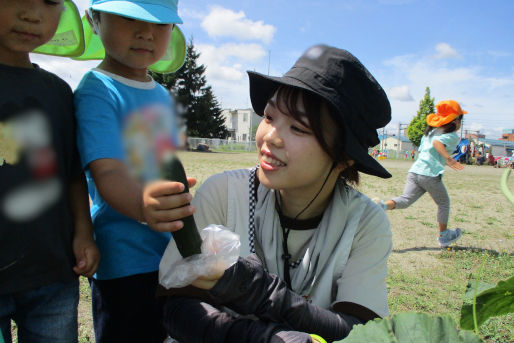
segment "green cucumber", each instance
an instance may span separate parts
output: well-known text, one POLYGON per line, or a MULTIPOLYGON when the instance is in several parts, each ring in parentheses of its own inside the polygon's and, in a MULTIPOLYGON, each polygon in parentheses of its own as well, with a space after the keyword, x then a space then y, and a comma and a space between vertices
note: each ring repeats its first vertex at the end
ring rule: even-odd
MULTIPOLYGON (((192 214, 189 216, 181 219, 184 224, 183 228, 172 233, 173 238, 175 241, 180 253, 184 258, 193 255, 201 253, 201 247, 202 241, 192 214)), ((178 157, 173 154, 163 157, 162 170, 162 177, 167 180, 181 182, 186 187, 182 193, 189 192, 188 182, 186 176, 185 171, 181 162, 178 157)))

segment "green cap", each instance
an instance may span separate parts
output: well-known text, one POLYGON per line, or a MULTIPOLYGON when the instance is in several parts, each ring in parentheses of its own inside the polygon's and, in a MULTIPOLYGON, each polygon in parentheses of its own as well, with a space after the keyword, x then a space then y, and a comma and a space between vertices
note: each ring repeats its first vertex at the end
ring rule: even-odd
MULTIPOLYGON (((176 24, 174 25, 169 44, 164 56, 160 60, 149 67, 150 70, 157 73, 171 73, 176 71, 181 68, 185 61, 186 49, 186 42, 183 34, 176 24)), ((95 34, 90 26, 86 16, 82 16, 82 24, 85 41, 85 50, 82 55, 74 57, 75 60, 102 60, 105 56, 105 51, 101 40, 97 34, 95 34)))
POLYGON ((80 56, 84 52, 85 46, 83 28, 80 18, 79 12, 75 4, 70 0, 65 0, 64 3, 65 9, 61 15, 59 24, 56 32, 52 39, 43 45, 36 48, 33 52, 37 53, 57 56, 72 57, 80 56))

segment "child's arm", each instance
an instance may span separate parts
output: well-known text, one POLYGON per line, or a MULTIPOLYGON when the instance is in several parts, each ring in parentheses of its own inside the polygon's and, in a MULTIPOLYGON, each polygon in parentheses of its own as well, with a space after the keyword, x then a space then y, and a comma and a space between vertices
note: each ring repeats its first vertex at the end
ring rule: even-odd
MULTIPOLYGON (((132 176, 124 163, 120 160, 103 158, 93 161, 88 165, 90 169, 98 190, 103 198, 109 205, 122 214, 141 222, 145 222, 154 230, 163 232, 176 231, 183 227, 183 222, 179 220, 194 213, 194 207, 190 203, 192 197, 190 193, 178 194, 184 190, 184 185, 179 182, 165 181, 161 180, 153 182, 147 185, 143 185, 132 176)), ((194 178, 187 178, 191 187, 197 182, 194 178)))
POLYGON ((72 268, 76 274, 91 277, 96 271, 100 258, 100 254, 94 241, 93 234, 93 228, 90 215, 89 206, 89 201, 84 174, 81 173, 78 177, 74 178, 70 183, 69 188, 70 207, 72 212, 75 230, 73 240, 73 250, 77 264, 72 268))
POLYGON ((445 159, 448 166, 455 170, 463 170, 464 166, 450 156, 450 155, 447 151, 445 145, 441 142, 437 140, 433 140, 433 146, 438 153, 445 159))

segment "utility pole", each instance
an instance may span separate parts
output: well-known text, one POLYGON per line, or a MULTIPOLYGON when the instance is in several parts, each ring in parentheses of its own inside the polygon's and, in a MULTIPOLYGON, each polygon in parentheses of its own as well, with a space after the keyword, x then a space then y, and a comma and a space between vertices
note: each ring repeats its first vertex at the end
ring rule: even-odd
POLYGON ((269 50, 268 59, 268 71, 267 75, 269 76, 270 70, 270 62, 271 54, 271 50, 269 50))
POLYGON ((381 148, 380 150, 382 151, 384 150, 385 138, 385 127, 383 127, 382 133, 381 148))
POLYGON ((480 131, 478 130, 464 130, 465 134, 467 135, 469 133, 474 133, 476 136, 476 140, 478 141, 480 133, 480 131))
POLYGON ((398 125, 398 139, 397 154, 397 158, 399 158, 401 151, 401 134, 402 126, 406 127, 409 125, 407 124, 403 124, 399 122, 398 125))

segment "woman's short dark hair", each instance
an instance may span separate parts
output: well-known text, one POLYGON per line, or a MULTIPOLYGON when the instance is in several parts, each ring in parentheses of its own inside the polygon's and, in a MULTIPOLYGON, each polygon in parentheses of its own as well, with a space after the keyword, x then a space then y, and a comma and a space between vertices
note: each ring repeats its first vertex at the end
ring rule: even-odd
POLYGON ((280 111, 289 115, 293 118, 312 130, 317 140, 322 148, 332 159, 336 163, 340 163, 347 167, 340 173, 340 177, 348 184, 356 186, 359 182, 359 174, 355 164, 349 165, 349 163, 352 159, 345 153, 343 141, 340 137, 344 134, 343 128, 339 122, 335 120, 338 116, 333 113, 336 110, 322 98, 312 93, 297 88, 285 86, 280 86, 277 91, 277 106, 280 111), (323 109, 326 109, 328 114, 334 123, 336 128, 336 133, 332 142, 327 142, 323 133, 322 117, 323 109), (301 111, 298 107, 299 99, 301 99, 305 111, 301 111), (305 114, 307 114, 308 122, 305 122, 305 114))

